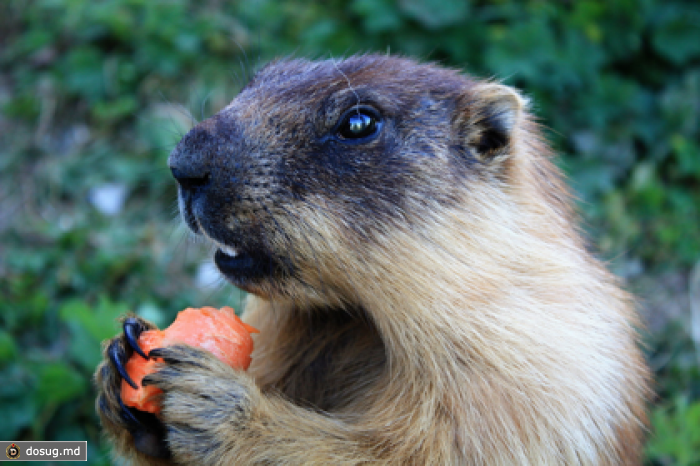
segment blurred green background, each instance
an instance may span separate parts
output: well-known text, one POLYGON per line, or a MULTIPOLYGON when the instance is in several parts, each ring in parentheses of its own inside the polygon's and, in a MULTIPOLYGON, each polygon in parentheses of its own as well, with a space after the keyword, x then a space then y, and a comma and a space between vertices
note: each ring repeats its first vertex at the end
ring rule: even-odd
POLYGON ((648 327, 646 353, 658 379, 646 460, 648 465, 700 465, 700 37, 700 4, 696 1, 666 0, 568 1, 352 0, 319 2, 255 0, 236 2, 215 0, 1 0, 0 5, 0 381, 0 440, 88 440, 90 465, 109 464, 108 449, 100 440, 90 377, 100 357, 99 342, 119 332, 114 318, 130 309, 164 326, 186 305, 239 305, 242 293, 223 284, 212 272, 208 248, 191 240, 177 217, 176 188, 165 165, 169 152, 194 121, 208 117, 229 102, 256 67, 277 56, 336 57, 367 51, 392 52, 438 62, 521 88, 532 100, 575 190, 593 245, 638 296, 648 327))

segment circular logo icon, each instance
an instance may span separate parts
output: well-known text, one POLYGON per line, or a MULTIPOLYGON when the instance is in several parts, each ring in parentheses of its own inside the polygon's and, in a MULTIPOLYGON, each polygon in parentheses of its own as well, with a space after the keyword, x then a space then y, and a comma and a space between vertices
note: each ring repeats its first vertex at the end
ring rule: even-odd
POLYGON ((20 449, 17 445, 13 443, 6 448, 6 454, 9 459, 16 459, 20 457, 20 449))

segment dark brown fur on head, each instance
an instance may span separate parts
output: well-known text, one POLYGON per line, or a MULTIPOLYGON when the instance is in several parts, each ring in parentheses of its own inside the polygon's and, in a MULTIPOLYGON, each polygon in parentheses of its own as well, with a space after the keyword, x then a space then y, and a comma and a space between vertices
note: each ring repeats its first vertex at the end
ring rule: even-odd
MULTIPOLYGON (((291 292, 284 284, 301 278, 299 268, 319 267, 320 257, 308 257, 297 249, 298 236, 322 237, 297 210, 301 204, 327 213, 330 222, 342 223, 349 244, 359 244, 391 231, 391 224, 425 224, 426 211, 459 202, 471 179, 493 175, 493 159, 507 150, 523 100, 503 86, 484 86, 453 71, 390 56, 370 55, 339 61, 284 60, 272 63, 261 69, 227 108, 194 128, 183 139, 170 157, 170 166, 179 179, 200 179, 193 189, 181 182, 184 214, 191 228, 221 243, 245 252, 257 261, 257 270, 244 277, 230 277, 236 284, 252 292, 267 294, 291 292), (376 138, 359 144, 336 137, 340 118, 357 109, 374 109, 381 127, 376 138), (288 224, 304 233, 286 231, 288 224), (425 206, 418 210, 412 204, 425 206)), ((507 176, 507 167, 500 167, 500 176, 507 176)))

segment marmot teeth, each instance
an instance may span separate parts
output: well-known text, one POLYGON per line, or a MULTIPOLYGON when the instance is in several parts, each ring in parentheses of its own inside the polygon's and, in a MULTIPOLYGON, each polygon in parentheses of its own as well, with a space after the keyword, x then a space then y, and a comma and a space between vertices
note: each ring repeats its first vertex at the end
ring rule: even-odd
POLYGON ((239 253, 240 252, 230 246, 219 244, 221 243, 217 243, 217 245, 222 252, 228 256, 235 258, 239 253))

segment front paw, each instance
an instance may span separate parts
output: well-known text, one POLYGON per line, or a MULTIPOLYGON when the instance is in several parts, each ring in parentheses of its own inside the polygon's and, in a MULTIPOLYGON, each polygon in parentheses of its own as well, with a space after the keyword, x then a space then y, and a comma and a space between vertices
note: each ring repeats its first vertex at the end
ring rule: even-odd
POLYGON ((225 422, 229 424, 242 422, 249 413, 252 401, 252 381, 244 372, 233 369, 215 357, 211 352, 184 344, 151 350, 149 356, 163 359, 164 363, 157 372, 143 378, 143 385, 155 385, 163 391, 161 403, 161 417, 167 425, 189 425, 196 429, 200 421, 210 428, 212 423, 225 422))
POLYGON ((144 377, 143 384, 156 386, 164 392, 161 399, 161 419, 166 426, 168 445, 175 456, 180 460, 203 458, 211 453, 213 445, 221 445, 222 439, 230 438, 232 431, 243 429, 252 412, 258 392, 253 380, 245 372, 232 369, 209 352, 195 347, 182 345, 155 349, 148 353, 150 357, 162 358, 164 362, 157 372, 144 377))
POLYGON ((158 458, 170 458, 170 453, 165 441, 165 427, 155 415, 137 410, 124 405, 121 398, 121 390, 122 378, 135 387, 135 382, 130 378, 125 369, 126 363, 134 352, 147 359, 147 357, 138 345, 138 337, 144 330, 156 329, 155 325, 138 317, 128 316, 123 319, 123 333, 109 341, 104 347, 103 352, 104 360, 97 369, 95 376, 98 393, 96 407, 104 429, 110 433, 118 448, 126 453, 132 444, 139 452, 158 458))

